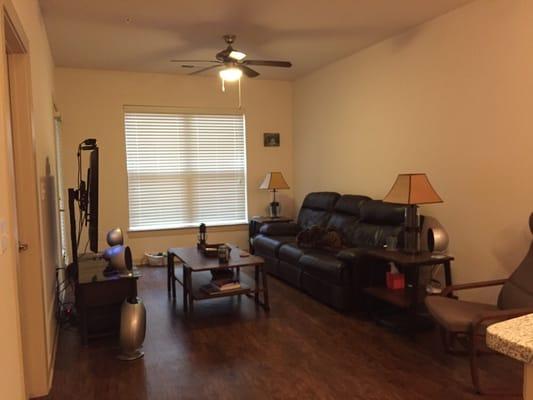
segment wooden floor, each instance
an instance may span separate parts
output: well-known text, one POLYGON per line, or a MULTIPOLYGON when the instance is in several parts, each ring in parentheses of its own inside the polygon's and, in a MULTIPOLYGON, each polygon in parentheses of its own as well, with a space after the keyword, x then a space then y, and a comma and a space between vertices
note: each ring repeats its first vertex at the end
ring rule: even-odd
MULTIPOLYGON (((437 335, 429 332, 412 341, 352 315, 343 315, 273 278, 269 279, 272 310, 268 316, 248 298, 236 299, 227 298, 196 303, 194 316, 186 318, 182 312, 180 292, 176 306, 167 297, 165 268, 144 268, 140 286, 140 295, 146 303, 148 319, 144 358, 133 362, 116 360, 117 348, 115 342, 109 339, 91 343, 88 347, 81 346, 77 330, 62 329, 59 343, 51 399, 126 399, 363 399, 367 400, 406 399, 482 399, 472 392, 467 358, 443 354, 437 335)), ((482 363, 482 380, 493 386, 508 386, 519 392, 521 385, 521 365, 501 356, 485 356, 482 363)))

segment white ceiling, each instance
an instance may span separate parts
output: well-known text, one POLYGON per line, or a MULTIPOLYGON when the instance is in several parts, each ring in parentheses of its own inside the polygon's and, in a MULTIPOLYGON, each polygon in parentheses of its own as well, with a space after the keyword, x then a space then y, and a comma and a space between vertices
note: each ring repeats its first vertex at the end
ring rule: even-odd
POLYGON ((171 58, 190 59, 214 59, 214 55, 226 46, 220 36, 227 33, 237 34, 237 40, 234 47, 247 53, 250 59, 275 59, 292 61, 293 69, 255 67, 264 79, 293 79, 411 27, 438 16, 466 3, 471 0, 226 0, 40 0, 54 59, 57 66, 70 67, 171 73, 190 73, 191 69, 182 69, 179 64, 169 62, 171 58))

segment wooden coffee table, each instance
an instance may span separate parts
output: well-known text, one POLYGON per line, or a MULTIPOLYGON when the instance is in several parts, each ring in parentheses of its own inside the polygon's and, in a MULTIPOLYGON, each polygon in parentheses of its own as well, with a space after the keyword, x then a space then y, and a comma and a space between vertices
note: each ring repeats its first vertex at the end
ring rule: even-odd
POLYGON ((257 304, 261 305, 264 309, 268 311, 270 307, 268 294, 267 277, 264 268, 264 262, 263 258, 252 255, 245 257, 241 257, 240 253, 240 249, 232 246, 229 263, 219 263, 218 258, 205 257, 196 247, 178 248, 169 248, 167 252, 167 287, 169 295, 172 293, 172 297, 176 299, 176 282, 180 283, 183 288, 183 298, 184 312, 193 311, 193 307, 194 301, 239 295, 243 295, 253 296, 257 304), (255 286, 252 288, 244 285, 239 289, 211 294, 203 292, 198 285, 195 285, 192 278, 193 272, 211 271, 219 269, 234 269, 238 278, 240 274, 240 268, 253 267, 255 286), (175 257, 181 262, 183 267, 183 276, 181 280, 176 277, 174 263, 175 257), (260 293, 262 293, 262 302, 260 299, 260 293))

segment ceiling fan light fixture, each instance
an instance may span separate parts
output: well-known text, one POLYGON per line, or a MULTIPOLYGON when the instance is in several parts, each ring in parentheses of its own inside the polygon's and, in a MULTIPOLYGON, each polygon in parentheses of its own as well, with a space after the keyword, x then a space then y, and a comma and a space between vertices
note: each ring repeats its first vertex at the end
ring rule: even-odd
POLYGON ((234 50, 233 50, 229 53, 229 57, 237 61, 239 61, 243 60, 246 56, 246 54, 242 52, 234 50))
POLYGON ((240 80, 242 76, 242 72, 241 69, 234 67, 228 67, 230 68, 226 68, 219 71, 219 75, 221 79, 225 81, 232 82, 240 80))

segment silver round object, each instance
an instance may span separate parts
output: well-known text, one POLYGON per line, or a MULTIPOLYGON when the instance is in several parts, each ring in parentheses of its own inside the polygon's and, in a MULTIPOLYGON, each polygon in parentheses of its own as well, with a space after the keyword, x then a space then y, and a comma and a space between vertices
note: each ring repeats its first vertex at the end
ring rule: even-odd
POLYGON ((438 253, 444 252, 447 250, 449 243, 449 237, 446 231, 441 227, 434 227, 427 230, 427 238, 428 248, 430 252, 440 252, 438 253))
POLYGON ((103 258, 109 261, 110 266, 116 269, 127 270, 131 270, 133 266, 131 251, 129 246, 116 245, 106 249, 103 254, 103 258))
POLYGON ((134 298, 126 299, 123 303, 121 309, 120 340, 120 346, 121 352, 118 358, 121 360, 126 360, 128 361, 135 360, 144 356, 144 352, 139 350, 143 343, 145 338, 146 326, 146 310, 141 298, 136 297, 134 298))
POLYGON ((107 233, 106 239, 109 246, 123 245, 124 243, 124 239, 123 232, 121 228, 118 227, 111 230, 107 233))

